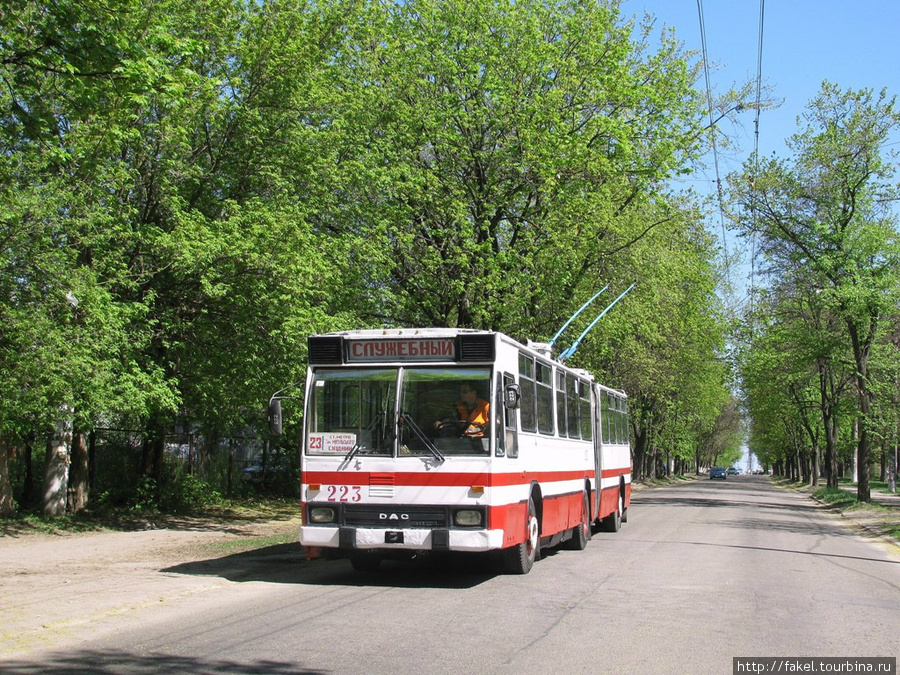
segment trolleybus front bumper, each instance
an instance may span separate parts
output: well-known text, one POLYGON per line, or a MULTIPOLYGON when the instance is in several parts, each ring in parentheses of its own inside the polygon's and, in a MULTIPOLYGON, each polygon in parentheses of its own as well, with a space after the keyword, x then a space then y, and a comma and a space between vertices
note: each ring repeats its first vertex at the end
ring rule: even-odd
POLYGON ((346 550, 399 550, 481 552, 502 548, 504 537, 504 530, 467 529, 452 529, 448 528, 432 529, 411 528, 397 529, 369 528, 346 526, 300 526, 299 537, 301 545, 308 547, 335 548, 346 550))

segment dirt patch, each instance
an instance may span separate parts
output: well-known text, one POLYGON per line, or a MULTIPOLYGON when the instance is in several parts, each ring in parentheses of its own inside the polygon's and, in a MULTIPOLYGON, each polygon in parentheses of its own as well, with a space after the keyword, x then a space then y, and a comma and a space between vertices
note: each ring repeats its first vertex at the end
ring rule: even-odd
POLYGON ((297 541, 298 518, 280 512, 277 516, 246 516, 169 519, 131 523, 131 531, 110 531, 37 533, 24 531, 6 532, 0 540, 0 656, 59 646, 118 627, 145 607, 178 602, 213 591, 241 576, 241 567, 235 560, 252 567, 253 557, 286 556, 285 565, 302 561, 302 551, 297 541), (223 560, 229 561, 231 576, 220 573, 223 560))

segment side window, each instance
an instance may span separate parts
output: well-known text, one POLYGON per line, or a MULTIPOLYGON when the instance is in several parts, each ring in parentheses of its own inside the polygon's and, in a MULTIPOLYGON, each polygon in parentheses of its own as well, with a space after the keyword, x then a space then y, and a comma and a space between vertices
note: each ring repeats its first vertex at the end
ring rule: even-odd
POLYGON ((534 364, 533 358, 524 354, 519 354, 519 382, 521 393, 521 399, 520 406, 522 431, 535 431, 537 427, 535 407, 536 403, 536 398, 534 364))
POLYGON ((567 434, 567 417, 566 404, 565 375, 562 371, 558 371, 556 381, 557 381, 556 392, 557 415, 558 435, 564 438, 567 434))
POLYGON ((622 428, 623 427, 622 422, 621 399, 614 397, 615 413, 615 443, 622 443, 623 439, 622 428))
POLYGON ((579 409, 578 380, 571 375, 566 375, 566 393, 568 420, 567 419, 569 437, 575 438, 579 438, 579 409))
POLYGON ((602 442, 606 444, 610 443, 609 422, 611 414, 609 407, 609 396, 604 392, 600 392, 601 410, 601 428, 602 442))
POLYGON ((613 409, 612 416, 613 427, 612 434, 612 441, 617 444, 621 442, 621 414, 619 408, 619 399, 616 397, 612 397, 611 404, 613 409))
POLYGON ((592 439, 591 410, 590 387, 589 383, 583 381, 579 381, 580 397, 580 404, 581 438, 588 440, 592 439))
POLYGON ((616 399, 616 397, 611 394, 609 396, 609 439, 611 443, 619 443, 619 403, 616 399))
POLYGON ((553 402, 552 379, 552 368, 547 364, 538 362, 536 365, 537 412, 538 428, 541 434, 553 435, 554 431, 553 420, 553 402))

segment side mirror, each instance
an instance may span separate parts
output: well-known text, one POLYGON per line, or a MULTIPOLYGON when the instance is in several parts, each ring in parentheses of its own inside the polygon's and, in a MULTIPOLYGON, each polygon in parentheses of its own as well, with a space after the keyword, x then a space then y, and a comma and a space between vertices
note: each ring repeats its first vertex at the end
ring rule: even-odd
POLYGON ((521 396, 520 389, 518 384, 507 384, 504 391, 504 404, 507 409, 518 409, 521 396))
POLYGON ((281 400, 273 397, 269 402, 268 408, 269 426, 269 431, 272 436, 281 436, 283 431, 282 428, 282 417, 281 400))

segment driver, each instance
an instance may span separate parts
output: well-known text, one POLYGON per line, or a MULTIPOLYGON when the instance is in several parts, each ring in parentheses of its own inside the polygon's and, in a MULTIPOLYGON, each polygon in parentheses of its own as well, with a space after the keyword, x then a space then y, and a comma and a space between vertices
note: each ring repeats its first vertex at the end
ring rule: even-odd
POLYGON ((448 425, 456 425, 462 436, 473 438, 483 438, 489 419, 489 403, 478 396, 474 386, 470 383, 462 383, 460 390, 460 398, 456 403, 457 418, 435 422, 435 428, 439 429, 444 428, 448 425))

